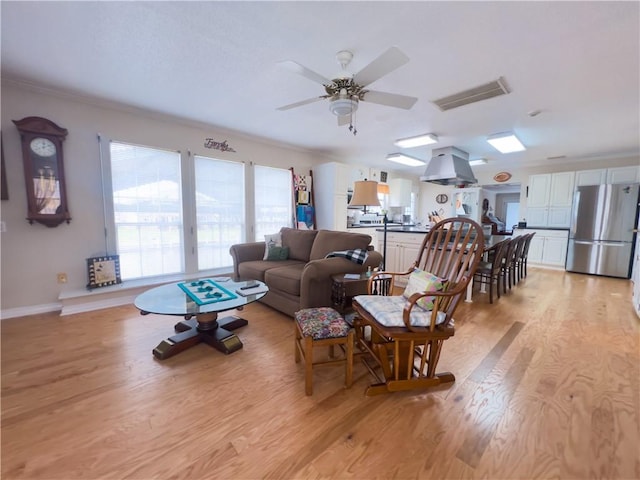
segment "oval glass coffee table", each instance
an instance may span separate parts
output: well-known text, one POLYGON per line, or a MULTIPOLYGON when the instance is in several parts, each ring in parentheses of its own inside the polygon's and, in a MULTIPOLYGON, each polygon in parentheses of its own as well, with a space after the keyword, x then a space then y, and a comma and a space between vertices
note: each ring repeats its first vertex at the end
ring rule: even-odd
POLYGON ((155 357, 162 360, 168 358, 201 342, 207 343, 227 355, 242 348, 242 342, 232 331, 247 325, 247 320, 234 315, 218 319, 218 313, 231 310, 241 310, 245 306, 261 298, 268 293, 268 288, 264 283, 256 281, 242 282, 234 282, 230 280, 222 282, 213 278, 174 283, 154 288, 137 296, 134 303, 143 316, 152 313, 157 314, 182 316, 186 319, 175 325, 176 334, 161 342, 152 352, 155 357))

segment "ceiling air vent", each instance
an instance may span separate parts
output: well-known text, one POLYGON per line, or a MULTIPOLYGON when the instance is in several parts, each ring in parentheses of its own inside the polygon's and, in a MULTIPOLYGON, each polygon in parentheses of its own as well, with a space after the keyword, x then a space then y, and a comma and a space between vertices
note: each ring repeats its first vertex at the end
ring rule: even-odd
POLYGON ((503 77, 500 77, 498 80, 449 96, 433 101, 442 111, 450 110, 458 107, 494 97, 510 93, 503 77))

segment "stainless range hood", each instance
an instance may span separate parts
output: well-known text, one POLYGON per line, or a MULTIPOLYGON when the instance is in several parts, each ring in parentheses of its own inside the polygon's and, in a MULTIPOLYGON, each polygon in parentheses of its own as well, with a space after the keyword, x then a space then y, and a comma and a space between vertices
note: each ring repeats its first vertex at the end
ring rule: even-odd
POLYGON ((476 184, 477 180, 474 176, 473 172, 468 162, 469 154, 455 147, 444 147, 446 148, 434 149, 432 152, 432 157, 426 168, 424 175, 420 177, 420 181, 435 183, 442 185, 465 185, 476 184))

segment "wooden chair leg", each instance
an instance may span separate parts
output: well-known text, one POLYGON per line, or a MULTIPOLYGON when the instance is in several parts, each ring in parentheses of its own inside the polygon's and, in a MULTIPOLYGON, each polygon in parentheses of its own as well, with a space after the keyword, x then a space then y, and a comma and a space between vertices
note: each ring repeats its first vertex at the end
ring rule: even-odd
POLYGON ((347 388, 351 387, 353 379, 353 367, 354 345, 354 331, 355 330, 351 329, 348 334, 347 338, 346 353, 346 363, 345 384, 347 388))
POLYGON ((299 329, 296 322, 294 322, 295 333, 294 338, 294 355, 295 361, 296 363, 300 363, 301 357, 300 350, 300 346, 299 342, 301 341, 301 337, 299 329))
POLYGON ((313 340, 310 336, 305 338, 305 350, 304 354, 305 360, 305 391, 306 395, 312 395, 313 391, 313 340))
POLYGON ((489 276, 491 277, 487 277, 489 281, 488 282, 489 286, 489 290, 490 304, 494 303, 493 302, 493 276, 489 276))

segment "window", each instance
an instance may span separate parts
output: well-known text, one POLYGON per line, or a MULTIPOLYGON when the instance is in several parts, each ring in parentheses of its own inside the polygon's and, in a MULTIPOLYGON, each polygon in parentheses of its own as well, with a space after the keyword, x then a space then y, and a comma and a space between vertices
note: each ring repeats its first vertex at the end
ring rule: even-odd
POLYGON ((229 249, 232 244, 245 242, 245 190, 244 163, 219 160, 201 156, 195 156, 195 194, 197 234, 198 269, 202 270, 232 266, 233 264, 229 249))
POLYGON ((290 170, 256 165, 254 170, 255 186, 255 241, 262 241, 265 235, 276 233, 284 226, 293 226, 293 207, 292 174, 290 170))
POLYGON ((121 276, 123 280, 166 274, 178 273, 184 271, 182 201, 180 163, 180 153, 120 143, 110 142, 110 162, 114 216, 117 250, 120 256, 121 276))

